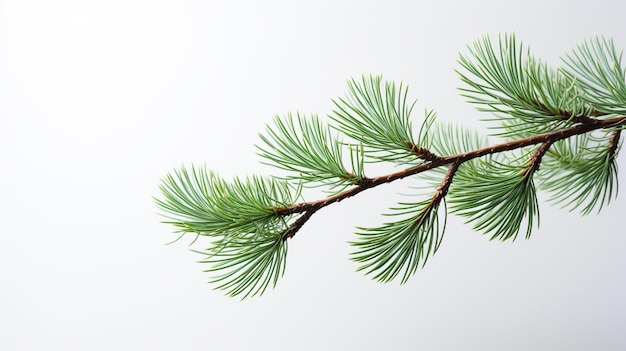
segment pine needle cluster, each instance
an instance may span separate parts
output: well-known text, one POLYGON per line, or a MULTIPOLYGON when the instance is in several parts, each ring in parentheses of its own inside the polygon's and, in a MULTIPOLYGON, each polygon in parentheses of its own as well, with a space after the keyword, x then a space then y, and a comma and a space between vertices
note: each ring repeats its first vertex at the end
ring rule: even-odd
POLYGON ((359 264, 358 269, 381 283, 397 279, 404 284, 441 246, 448 212, 463 217, 476 231, 501 241, 514 240, 521 233, 528 239, 539 222, 538 190, 549 193, 549 202, 584 215, 602 210, 617 194, 617 158, 622 130, 626 124, 626 71, 611 39, 597 37, 584 41, 563 57, 563 66, 552 67, 534 56, 512 33, 494 39, 487 36, 474 42, 459 59, 462 96, 486 114, 492 136, 505 141, 490 146, 488 139, 461 126, 438 121, 436 111, 428 110, 417 117, 406 84, 385 81, 378 75, 349 80, 347 95, 333 99, 334 108, 326 120, 297 113, 275 118, 260 135, 258 149, 261 160, 286 174, 237 178, 229 181, 202 167, 181 168, 162 178, 161 197, 154 200, 168 222, 183 236, 188 233, 208 238, 209 248, 200 252, 215 287, 232 296, 248 297, 261 294, 270 286, 275 286, 285 269, 288 242, 318 210, 376 186, 405 178, 418 178, 431 186, 430 191, 416 191, 411 201, 399 201, 387 214, 388 221, 376 227, 357 227, 356 238, 349 243, 354 247, 351 259, 359 264), (393 173, 375 176, 366 175, 367 164, 390 163, 401 169, 393 173), (308 202, 302 194, 303 187, 323 188, 329 196, 308 202))

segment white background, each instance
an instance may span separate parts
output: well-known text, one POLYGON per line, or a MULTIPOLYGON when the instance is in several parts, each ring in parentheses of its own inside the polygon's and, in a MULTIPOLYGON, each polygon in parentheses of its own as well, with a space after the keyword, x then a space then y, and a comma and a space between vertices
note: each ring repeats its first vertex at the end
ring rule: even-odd
POLYGON ((405 285, 376 283, 354 271, 357 265, 347 259, 355 225, 376 225, 406 185, 382 187, 318 212, 290 243, 286 276, 262 297, 240 302, 212 289, 197 255, 187 249, 188 239, 169 246, 173 229, 161 223, 151 196, 158 196, 159 178, 182 164, 204 164, 226 176, 272 172, 254 156, 258 134, 274 115, 293 111, 329 113, 333 97, 344 95, 346 79, 372 73, 410 84, 412 97, 419 98, 415 119, 426 106, 437 110, 441 118, 481 129, 480 115, 458 95, 459 80, 454 72, 459 51, 479 36, 513 31, 538 55, 557 65, 560 56, 584 38, 601 33, 614 38, 619 49, 626 49, 623 1, 212 1, 0 1, 0 350, 603 350, 626 350, 626 262, 623 217, 626 195, 622 194, 602 213, 582 217, 541 204, 541 226, 528 241, 492 242, 452 217, 441 250, 405 285))

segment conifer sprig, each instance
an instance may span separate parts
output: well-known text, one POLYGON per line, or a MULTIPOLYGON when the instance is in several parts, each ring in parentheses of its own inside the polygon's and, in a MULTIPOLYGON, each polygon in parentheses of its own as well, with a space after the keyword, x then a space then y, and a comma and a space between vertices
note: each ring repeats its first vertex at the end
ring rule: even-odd
POLYGON ((263 145, 256 147, 260 150, 259 154, 268 164, 290 172, 286 179, 301 179, 307 186, 326 185, 332 189, 337 188, 343 189, 356 183, 364 177, 364 160, 362 148, 357 145, 347 145, 334 136, 329 126, 323 124, 315 114, 309 118, 299 114, 295 116, 289 114, 284 118, 275 117, 275 126, 266 128, 266 135, 260 134, 263 145), (344 165, 344 152, 349 152, 350 168, 344 165))
POLYGON ((562 71, 573 80, 581 93, 580 97, 600 115, 626 114, 626 70, 622 64, 622 53, 616 50, 613 40, 602 37, 595 37, 587 40, 576 46, 574 50, 565 56, 563 60, 568 68, 562 71))
POLYGON ((621 142, 621 131, 626 125, 626 72, 611 40, 597 38, 585 41, 564 58, 565 66, 553 68, 536 58, 511 35, 502 35, 495 44, 488 36, 478 40, 459 58, 462 95, 479 109, 493 114, 488 119, 500 121, 493 135, 503 137, 507 141, 489 146, 488 140, 463 127, 438 121, 434 110, 429 110, 421 117, 412 116, 415 100, 409 100, 407 85, 384 81, 378 76, 348 81, 348 95, 333 100, 335 106, 328 125, 315 115, 290 114, 278 118, 260 135, 259 154, 264 162, 288 173, 281 176, 252 176, 226 181, 215 173, 202 168, 178 169, 162 179, 161 198, 154 200, 166 218, 181 234, 190 233, 207 238, 210 246, 202 252, 214 286, 232 296, 248 297, 262 294, 270 285, 274 286, 285 271, 287 244, 318 210, 380 185, 405 178, 425 181, 432 191, 415 193, 416 200, 398 202, 387 216, 390 220, 379 226, 358 228, 351 258, 359 264, 359 269, 378 281, 387 282, 399 278, 403 284, 439 249, 442 242, 449 205, 450 213, 465 217, 475 230, 497 240, 514 240, 521 232, 528 239, 539 223, 538 191, 548 191, 552 203, 587 214, 608 204, 617 194, 617 159, 621 142), (366 162, 386 162, 404 168, 388 174, 367 177, 366 162), (307 201, 300 192, 304 186, 322 187, 331 194, 321 199, 307 201))
POLYGON ((552 131, 574 123, 592 114, 592 109, 581 97, 581 91, 576 84, 576 79, 571 75, 565 74, 563 70, 551 68, 544 62, 532 56, 529 49, 517 41, 515 35, 505 35, 498 38, 498 45, 494 47, 491 39, 486 37, 476 41, 468 49, 468 55, 460 55, 459 62, 465 71, 459 71, 460 79, 467 85, 460 89, 471 104, 475 104, 479 110, 496 114, 484 119, 498 121, 501 128, 499 135, 514 138, 552 131))

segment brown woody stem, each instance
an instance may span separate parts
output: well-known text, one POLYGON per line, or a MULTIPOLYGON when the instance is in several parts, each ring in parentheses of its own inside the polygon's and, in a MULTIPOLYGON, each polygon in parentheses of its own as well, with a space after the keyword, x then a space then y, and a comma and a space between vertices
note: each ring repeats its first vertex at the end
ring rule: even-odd
POLYGON ((615 155, 616 152, 619 145, 619 143, 621 135, 621 130, 615 130, 617 131, 613 131, 611 140, 609 142, 609 146, 610 150, 609 151, 611 156, 615 155))
POLYGON ((541 163, 542 158, 549 149, 551 145, 552 145, 554 141, 550 140, 545 142, 533 153, 529 162, 522 172, 522 174, 527 175, 531 175, 538 171, 541 163))
POLYGON ((407 140, 406 145, 410 150, 417 158, 422 159, 428 161, 434 161, 439 159, 440 157, 433 153, 427 149, 416 145, 412 142, 408 141, 407 140))

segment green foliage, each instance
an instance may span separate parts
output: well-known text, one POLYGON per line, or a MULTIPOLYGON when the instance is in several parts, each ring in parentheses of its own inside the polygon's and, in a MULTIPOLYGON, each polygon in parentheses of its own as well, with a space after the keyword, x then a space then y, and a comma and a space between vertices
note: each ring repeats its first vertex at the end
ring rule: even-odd
POLYGON ((399 207, 390 209, 396 211, 388 216, 396 216, 406 215, 408 217, 392 222, 386 223, 379 227, 373 228, 366 228, 360 227, 357 233, 359 240, 351 243, 356 249, 352 258, 355 262, 363 263, 357 270, 364 270, 368 274, 372 274, 374 279, 383 282, 388 282, 396 278, 401 272, 402 278, 400 283, 405 283, 415 272, 419 266, 425 264, 429 256, 437 251, 442 240, 445 228, 446 210, 439 211, 439 204, 433 204, 431 198, 417 203, 400 202, 399 207))
POLYGON ((518 44, 514 35, 499 36, 498 47, 494 48, 489 36, 477 41, 469 49, 469 54, 460 56, 459 62, 467 73, 459 73, 462 81, 468 86, 461 88, 463 96, 467 97, 470 103, 476 104, 481 111, 496 113, 491 119, 500 122, 502 129, 499 135, 519 138, 521 131, 527 134, 536 134, 552 131, 571 123, 574 117, 590 115, 590 109, 580 95, 581 91, 576 84, 576 78, 563 72, 563 70, 550 68, 546 63, 533 57, 528 49, 520 43, 518 44))
POLYGON ((487 139, 479 135, 477 132, 456 124, 436 121, 438 122, 433 123, 425 140, 425 144, 430 146, 434 153, 443 156, 447 156, 460 154, 483 148, 487 146, 487 139))
POLYGON ((275 117, 275 126, 266 128, 267 137, 261 133, 260 137, 266 146, 258 146, 260 151, 259 155, 273 166, 292 172, 287 178, 301 179, 307 185, 314 185, 319 184, 328 185, 332 188, 340 187, 341 189, 354 184, 364 177, 364 170, 362 148, 357 145, 345 145, 333 136, 330 127, 326 126, 315 115, 308 119, 298 113, 295 118, 291 113, 284 118, 275 117), (349 172, 344 165, 344 150, 346 146, 349 150, 351 168, 349 172))
POLYGON ((228 295, 233 296, 242 295, 242 298, 262 294, 270 284, 275 285, 284 272, 287 252, 287 241, 280 235, 282 228, 277 228, 274 235, 257 235, 226 237, 214 242, 212 247, 203 252, 207 257, 199 262, 209 264, 210 268, 205 271, 218 274, 209 281, 216 284, 216 288, 226 290, 228 295))
POLYGON ((212 246, 202 253, 207 257, 199 262, 208 263, 210 267, 207 272, 218 274, 209 281, 217 284, 217 288, 226 290, 229 295, 233 296, 241 294, 245 297, 262 293, 270 283, 275 284, 284 271, 287 248, 285 237, 290 231, 288 220, 293 216, 287 215, 277 215, 276 209, 292 205, 300 195, 300 188, 277 178, 265 178, 257 176, 227 182, 213 172, 207 172, 205 168, 192 168, 190 172, 183 166, 180 170, 166 176, 161 187, 163 200, 157 199, 156 203, 166 214, 169 220, 165 222, 174 225, 182 233, 192 233, 213 238, 212 246))
POLYGON ((397 162, 403 164, 415 161, 412 145, 422 145, 421 140, 424 136, 431 118, 427 116, 417 139, 413 137, 412 125, 410 115, 416 102, 407 102, 408 89, 401 84, 397 87, 393 82, 383 82, 381 77, 364 77, 360 82, 353 79, 348 82, 349 93, 346 97, 333 100, 336 108, 329 117, 336 123, 335 129, 366 146, 369 152, 365 155, 376 161, 397 162))
POLYGON ((455 177, 453 190, 450 194, 451 209, 453 213, 466 217, 468 221, 474 223, 474 229, 480 232, 491 235, 491 239, 498 239, 502 241, 510 239, 515 239, 526 218, 526 238, 530 237, 533 226, 533 219, 539 215, 539 211, 536 191, 531 172, 525 172, 523 167, 493 161, 489 162, 473 162, 464 164, 459 170, 455 177))
POLYGON ((166 212, 171 221, 166 222, 178 227, 179 231, 196 233, 201 235, 218 237, 232 235, 238 236, 250 233, 264 233, 269 229, 280 228, 284 223, 284 218, 275 214, 275 208, 288 206, 294 203, 300 196, 300 190, 289 183, 275 178, 266 178, 255 176, 241 180, 237 178, 231 182, 227 182, 213 172, 207 172, 205 168, 192 167, 191 173, 183 166, 180 170, 166 176, 161 187, 164 200, 156 200, 157 205, 166 212))
POLYGON ((621 63, 622 53, 617 51, 612 40, 601 37, 597 37, 585 41, 577 46, 570 54, 566 55, 564 61, 569 70, 563 70, 565 74, 573 80, 580 91, 585 92, 580 96, 586 103, 601 114, 609 115, 614 114, 626 115, 626 71, 621 63))
POLYGON ((545 171, 540 174, 541 188, 552 193, 551 202, 573 210, 580 210, 581 214, 586 215, 596 208, 599 212, 604 205, 608 205, 617 193, 617 172, 616 153, 608 143, 604 142, 610 137, 603 132, 602 138, 594 140, 590 135, 581 135, 557 142, 551 148, 544 161, 545 171))
POLYGON ((275 119, 261 135, 257 147, 262 161, 287 173, 280 176, 253 176, 227 181, 204 168, 182 168, 166 176, 160 188, 162 196, 155 200, 166 219, 182 235, 189 233, 206 238, 210 245, 202 253, 214 286, 229 295, 246 297, 262 294, 269 285, 274 286, 285 271, 287 244, 315 212, 322 208, 382 184, 410 177, 425 184, 420 191, 411 188, 412 201, 399 201, 387 216, 388 220, 379 226, 358 228, 351 258, 360 265, 356 268, 382 283, 398 279, 403 284, 439 249, 443 238, 449 203, 451 213, 464 217, 479 232, 500 241, 515 240, 520 232, 528 239, 539 222, 538 190, 550 193, 550 202, 585 215, 608 204, 617 192, 617 163, 621 132, 626 122, 626 72, 611 40, 596 38, 584 41, 563 59, 564 66, 554 68, 536 58, 512 35, 501 35, 495 43, 488 37, 477 40, 459 59, 462 95, 480 110, 489 113, 488 120, 497 121, 492 136, 505 138, 506 142, 489 146, 487 139, 464 127, 438 121, 436 112, 428 109, 422 117, 413 116, 415 101, 409 99, 407 85, 384 81, 378 76, 364 76, 359 80, 349 80, 347 96, 335 98, 328 125, 315 115, 289 114, 275 119), (371 177, 366 175, 366 161, 402 166, 397 172, 371 177), (300 190, 304 187, 320 187, 331 195, 311 202, 304 199, 300 190))

